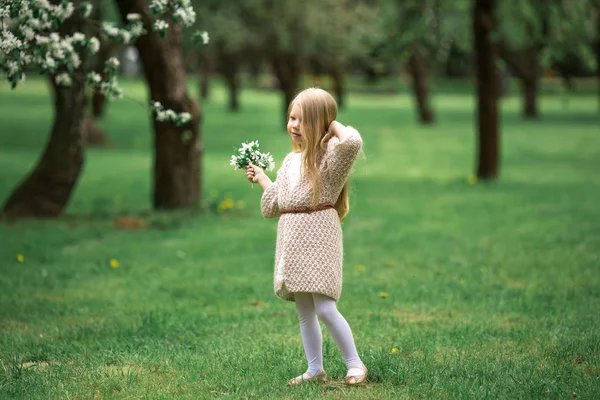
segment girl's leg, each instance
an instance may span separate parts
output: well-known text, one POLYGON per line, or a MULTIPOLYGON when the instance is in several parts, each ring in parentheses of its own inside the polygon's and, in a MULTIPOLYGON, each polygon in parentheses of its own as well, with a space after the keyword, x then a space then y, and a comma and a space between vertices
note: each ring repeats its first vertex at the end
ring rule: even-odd
POLYGON ((349 368, 352 367, 362 366, 362 362, 358 354, 350 327, 346 320, 337 309, 335 300, 327 296, 313 292, 312 298, 318 317, 327 327, 333 339, 342 352, 346 365, 349 369, 347 376, 356 376, 361 375, 365 372, 360 368, 349 368))
MULTIPOLYGON (((303 343, 306 357, 308 362, 308 372, 314 376, 323 371, 322 342, 322 335, 315 308, 312 295, 309 293, 294 293, 295 300, 299 318, 300 328, 303 343)), ((303 379, 307 379, 311 376, 306 375, 303 379)))

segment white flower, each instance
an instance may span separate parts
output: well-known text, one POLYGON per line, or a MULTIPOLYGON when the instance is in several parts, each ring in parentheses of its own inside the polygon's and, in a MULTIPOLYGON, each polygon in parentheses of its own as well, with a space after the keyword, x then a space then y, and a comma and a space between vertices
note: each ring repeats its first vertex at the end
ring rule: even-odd
POLYGON ((0 19, 4 18, 9 17, 10 13, 9 8, 9 6, 0 6, 0 19))
POLYGON ((150 9, 154 12, 161 14, 165 12, 166 12, 168 6, 169 0, 152 0, 150 5, 150 9))
POLYGON ((156 20, 153 26, 154 31, 162 31, 167 29, 169 25, 166 21, 162 20, 156 20))
POLYGON ((89 39, 88 48, 91 54, 94 54, 98 52, 100 47, 100 41, 95 37, 93 37, 89 39))
POLYGON ((51 5, 49 4, 48 0, 38 0, 36 5, 39 9, 43 10, 50 9, 51 5))
POLYGON ((184 112, 179 114, 179 118, 181 122, 181 123, 185 123, 191 120, 192 118, 191 114, 186 112, 184 112))
POLYGON ((128 21, 134 21, 141 20, 141 18, 140 14, 134 13, 130 13, 129 15, 128 13, 126 17, 128 21))
POLYGON ((32 18, 27 20, 28 23, 31 28, 38 30, 41 28, 41 21, 38 19, 36 18, 32 18))
POLYGON ((96 83, 100 83, 102 80, 102 78, 100 74, 95 72, 90 72, 88 75, 88 79, 92 82, 96 83))
POLYGON ((0 46, 0 52, 7 54, 13 51, 13 50, 21 48, 23 43, 18 38, 14 36, 12 32, 8 31, 2 31, 0 46))
POLYGON ((69 74, 65 73, 60 73, 62 74, 58 74, 55 78, 56 85, 68 87, 72 85, 72 80, 69 74))
POLYGON ((86 3, 84 6, 82 14, 83 18, 89 18, 93 10, 93 6, 89 3, 86 3))
POLYGON ((204 31, 203 33, 202 31, 201 37, 204 45, 208 44, 209 42, 209 36, 208 32, 204 31))
POLYGON ((71 54, 71 59, 70 61, 73 66, 77 69, 81 64, 81 59, 79 55, 79 54, 74 52, 74 53, 71 54))
POLYGON ((233 155, 230 161, 230 165, 234 167, 235 169, 244 168, 250 163, 266 169, 269 171, 273 170, 275 166, 272 156, 268 153, 264 154, 260 152, 258 141, 252 141, 248 143, 242 143, 236 154, 233 155))
POLYGON ((161 122, 167 120, 168 118, 165 111, 160 111, 156 113, 156 119, 161 122))
POLYGON ((56 64, 55 60, 51 57, 48 55, 46 55, 45 62, 46 65, 51 68, 55 66, 56 64))
POLYGON ((120 63, 118 59, 114 57, 111 57, 111 58, 107 60, 106 65, 107 66, 115 69, 119 67, 120 63))
POLYGON ((77 32, 73 34, 72 39, 75 43, 77 43, 81 42, 85 40, 85 36, 84 34, 80 32, 77 32))
POLYGON ((24 37, 29 41, 31 41, 35 36, 35 32, 30 26, 26 25, 21 25, 19 28, 24 37))
POLYGON ((50 41, 49 37, 38 35, 35 36, 37 44, 48 44, 50 41))
POLYGON ((112 23, 103 22, 101 26, 103 33, 107 36, 111 38, 116 38, 119 34, 119 29, 115 27, 112 23))
POLYGON ((129 31, 121 30, 120 33, 120 35, 124 44, 129 44, 131 41, 132 36, 130 32, 129 31))
POLYGON ((15 73, 19 71, 19 65, 16 61, 12 61, 12 60, 7 62, 6 66, 9 72, 9 75, 14 75, 15 73))

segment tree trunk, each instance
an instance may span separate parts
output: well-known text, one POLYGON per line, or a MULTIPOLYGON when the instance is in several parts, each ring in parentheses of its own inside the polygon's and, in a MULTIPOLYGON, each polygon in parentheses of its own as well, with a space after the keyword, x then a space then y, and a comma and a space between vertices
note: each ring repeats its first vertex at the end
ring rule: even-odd
POLYGON ((537 98, 537 76, 532 78, 523 78, 522 80, 524 100, 524 117, 528 119, 538 119, 537 98))
POLYGON ((283 118, 284 126, 287 126, 287 117, 289 105, 296 95, 302 72, 302 66, 300 58, 296 53, 278 53, 273 55, 271 61, 274 72, 278 79, 280 88, 284 95, 283 112, 283 118))
MULTIPOLYGON (((94 58, 94 71, 100 74, 104 79, 104 67, 106 62, 111 56, 115 46, 107 41, 104 35, 99 35, 100 47, 98 52, 94 58)), ((94 89, 92 96, 92 116, 96 119, 100 118, 104 115, 106 103, 106 96, 97 89, 94 89)), ((92 10, 91 19, 97 21, 102 21, 104 16, 104 7, 107 4, 103 4, 99 1, 95 1, 94 6, 92 10)))
POLYGON ((500 43, 497 47, 500 55, 521 82, 523 98, 523 117, 527 119, 537 119, 539 115, 537 103, 537 92, 539 69, 538 54, 542 47, 534 46, 516 51, 509 49, 506 44, 500 43))
POLYGON ((337 105, 341 110, 345 105, 345 100, 344 81, 343 72, 337 68, 332 68, 331 75, 333 83, 333 89, 337 101, 337 105))
MULTIPOLYGON (((24 179, 8 198, 3 207, 3 213, 10 218, 45 217, 54 217, 60 215, 65 209, 82 170, 84 160, 83 143, 83 124, 85 111, 85 85, 82 79, 74 79, 71 87, 56 86, 54 73, 49 76, 54 102, 54 119, 51 134, 43 154, 35 167, 28 177, 24 179)), ((82 30, 83 22, 78 13, 74 14, 59 26, 59 32, 61 36, 73 34, 82 30)), ((75 74, 82 74, 82 70, 76 70, 75 74)), ((82 66, 86 60, 82 58, 82 66)), ((56 74, 64 71, 60 70, 56 74)))
POLYGON ((428 95, 429 93, 427 85, 427 74, 425 62, 418 48, 415 47, 409 60, 409 69, 411 74, 413 89, 419 113, 419 121, 424 124, 431 124, 435 122, 434 113, 430 105, 428 95))
POLYGON ((202 100, 208 100, 210 95, 210 80, 215 67, 215 63, 213 51, 208 48, 204 48, 198 56, 198 59, 200 63, 200 95, 202 100))
POLYGON ((154 133, 154 149, 153 204, 155 209, 174 209, 199 205, 201 197, 201 164, 202 146, 200 128, 200 108, 186 93, 186 79, 181 47, 181 27, 177 24, 170 24, 165 38, 160 38, 157 32, 152 32, 153 18, 144 0, 116 0, 123 22, 129 13, 140 13, 147 32, 135 42, 142 61, 144 73, 150 89, 150 101, 160 101, 166 109, 171 109, 177 112, 189 112, 192 116, 192 120, 180 128, 171 122, 160 122, 152 118, 154 133))
POLYGON ((239 111, 239 82, 238 73, 240 61, 235 55, 226 53, 220 50, 219 55, 219 60, 220 70, 226 80, 229 90, 229 107, 232 112, 236 112, 239 111))
POLYGON ((11 218, 44 217, 54 217, 60 215, 67 205, 81 172, 84 160, 83 145, 83 127, 85 96, 85 90, 84 83, 77 79, 73 79, 73 84, 70 88, 59 87, 55 84, 53 74, 51 85, 54 96, 54 104, 55 114, 52 132, 41 159, 31 173, 14 191, 3 206, 3 213, 11 218))
POLYGON ((598 108, 600 112, 600 2, 597 2, 595 10, 596 18, 596 37, 595 46, 597 75, 596 74, 597 82, 598 108))
POLYGON ((475 0, 473 18, 473 24, 475 59, 477 87, 478 152, 477 171, 478 178, 483 180, 494 179, 498 177, 499 149, 499 127, 497 103, 499 94, 499 79, 496 64, 496 50, 491 40, 491 36, 496 23, 495 19, 496 5, 495 0, 475 0))
POLYGON ((107 136, 98 124, 96 119, 88 117, 84 119, 83 128, 83 133, 84 143, 88 146, 110 146, 110 141, 107 136))

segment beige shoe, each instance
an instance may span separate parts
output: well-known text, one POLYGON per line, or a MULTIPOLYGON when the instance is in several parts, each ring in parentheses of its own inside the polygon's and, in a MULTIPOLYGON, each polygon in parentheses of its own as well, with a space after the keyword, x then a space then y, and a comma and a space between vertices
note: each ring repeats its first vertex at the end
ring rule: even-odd
POLYGON ((361 369, 363 370, 363 374, 355 376, 346 376, 345 378, 345 382, 349 385, 357 385, 362 383, 365 382, 368 374, 368 370, 364 364, 360 365, 362 366, 352 366, 347 369, 349 370, 355 368, 361 369))
POLYGON ((297 377, 290 379, 287 383, 288 386, 296 386, 301 384, 305 382, 313 383, 317 382, 322 383, 326 382, 328 378, 325 371, 322 371, 314 376, 308 372, 297 377), (309 376, 309 378, 304 378, 305 374, 309 376))

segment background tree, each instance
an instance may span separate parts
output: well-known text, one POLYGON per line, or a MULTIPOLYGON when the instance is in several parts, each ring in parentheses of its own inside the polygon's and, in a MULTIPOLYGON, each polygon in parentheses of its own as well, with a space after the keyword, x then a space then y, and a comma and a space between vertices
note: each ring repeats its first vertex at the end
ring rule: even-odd
POLYGON ((494 40, 498 47, 499 54, 521 82, 523 98, 523 115, 526 119, 539 117, 538 106, 538 83, 544 69, 551 67, 553 63, 562 63, 573 55, 591 70, 594 60, 591 46, 594 37, 593 12, 593 1, 587 0, 572 2, 564 0, 551 2, 539 0, 528 0, 515 3, 501 2, 498 7, 498 25, 494 40))
POLYGON ((255 32, 250 30, 243 14, 243 9, 237 1, 229 0, 210 0, 199 2, 197 8, 204 15, 211 18, 199 18, 198 23, 211 32, 211 43, 206 47, 196 51, 202 52, 201 78, 202 92, 206 92, 208 88, 208 81, 210 74, 214 71, 218 72, 224 79, 229 92, 229 107, 231 111, 237 111, 240 107, 239 93, 241 89, 240 73, 247 64, 247 60, 259 51, 257 47, 258 39, 255 32))
MULTIPOLYGON (((84 160, 83 122, 85 113, 85 84, 82 78, 73 79, 70 88, 57 83, 57 76, 63 76, 68 66, 62 66, 55 70, 47 73, 53 98, 54 117, 50 136, 41 157, 32 171, 17 187, 8 198, 3 207, 3 213, 13 218, 32 217, 49 217, 59 215, 64 209, 80 176, 84 160)), ((59 26, 57 33, 60 37, 71 36, 84 30, 84 19, 80 13, 75 12, 70 18, 66 18, 59 26)), ((85 60, 78 57, 72 72, 81 78, 85 60)), ((8 61, 2 66, 10 71, 15 67, 8 61)), ((61 1, 55 0, 50 3, 57 6, 61 1)), ((21 19, 22 27, 30 26, 21 19)))
MULTIPOLYGON (((2 24, 2 43, 0 58, 0 67, 14 88, 21 82, 29 65, 38 66, 42 73, 49 77, 54 95, 55 117, 51 136, 40 160, 29 176, 21 182, 5 203, 2 211, 10 217, 46 217, 59 215, 64 209, 78 180, 84 160, 83 146, 84 142, 83 129, 85 98, 85 84, 101 90, 104 95, 111 99, 122 97, 122 90, 118 87, 117 74, 119 62, 116 58, 109 58, 104 67, 104 76, 89 70, 86 53, 98 53, 100 45, 98 38, 84 33, 89 27, 99 28, 106 37, 129 42, 144 33, 139 14, 124 14, 125 30, 97 21, 86 21, 92 10, 90 3, 57 1, 49 2, 32 2, 20 0, 0 4, 0 16, 9 18, 6 24, 2 24)), ((187 196, 178 188, 193 182, 193 177, 182 183, 182 179, 187 178, 178 167, 177 161, 184 157, 198 163, 188 152, 157 163, 156 173, 159 184, 174 176, 178 183, 172 186, 161 187, 162 191, 154 206, 158 208, 182 206, 197 202, 193 184, 189 190, 194 194, 187 196)), ((190 133, 183 134, 186 143, 198 144, 194 139, 197 134, 197 111, 190 105, 191 113, 167 110, 159 103, 153 103, 154 116, 164 125, 175 126, 190 133)), ((174 23, 170 29, 177 32, 180 28, 179 23, 188 23, 193 17, 193 10, 179 3, 170 5, 167 1, 166 6, 174 23)), ((178 81, 168 80, 172 75, 179 76, 180 69, 167 70, 165 77, 171 86, 161 93, 160 100, 178 105, 181 87, 177 85, 178 81)), ((146 24, 147 30, 167 31, 167 22, 157 19, 154 25, 146 24)), ((169 155, 175 146, 160 146, 165 139, 162 134, 160 139, 156 141, 156 148, 161 149, 160 153, 169 155)), ((181 50, 174 47, 172 55, 177 63, 176 52, 181 50)), ((142 10, 142 1, 134 5, 142 10)), ((156 15, 164 15, 156 11, 156 4, 153 0, 156 15)), ((170 44, 174 46, 178 43, 174 39, 170 44)), ((168 128, 159 131, 165 134, 168 128)), ((149 9, 143 4, 145 12, 149 9)))
POLYGON ((353 61, 357 59, 366 57, 376 43, 383 39, 379 24, 380 11, 378 6, 371 1, 359 0, 322 0, 317 7, 312 7, 307 11, 308 25, 311 27, 309 31, 308 56, 312 69, 321 73, 326 73, 331 77, 333 92, 337 100, 337 104, 341 109, 345 104, 345 74, 351 70, 353 61))
POLYGON ((186 86, 186 76, 182 53, 182 26, 178 24, 170 24, 161 39, 161 34, 151 31, 155 20, 145 0, 116 0, 123 22, 126 23, 128 14, 139 14, 147 34, 140 37, 135 43, 142 61, 144 74, 149 87, 150 101, 158 101, 166 107, 179 113, 186 113, 192 117, 182 126, 153 118, 154 140, 153 197, 153 206, 157 209, 173 209, 198 205, 201 197, 201 166, 202 146, 200 124, 200 107, 188 96, 186 86))
POLYGON ((497 104, 499 93, 499 79, 497 67, 497 49, 493 42, 493 34, 497 26, 496 15, 496 0, 474 0, 473 15, 473 29, 477 90, 477 126, 478 130, 477 177, 484 180, 495 179, 498 174, 499 150, 499 140, 498 109, 497 104))

